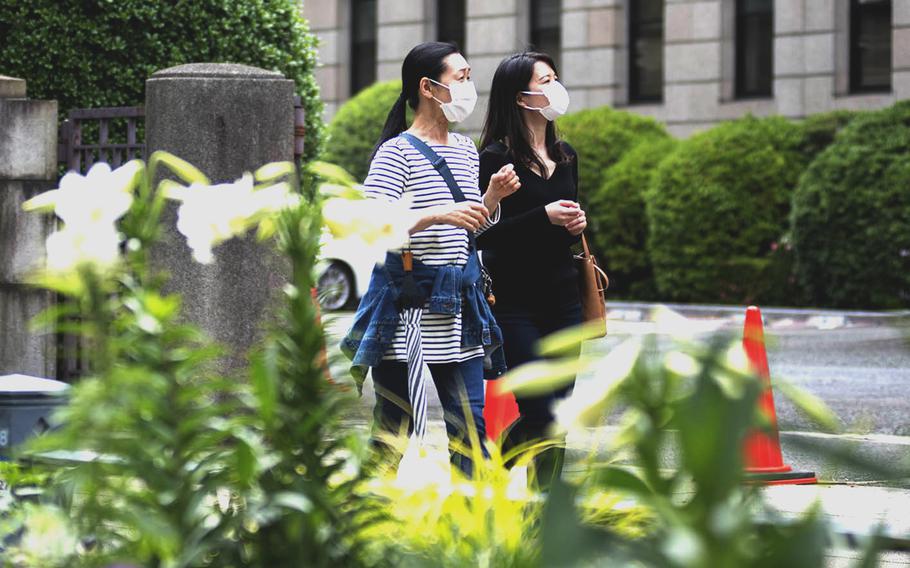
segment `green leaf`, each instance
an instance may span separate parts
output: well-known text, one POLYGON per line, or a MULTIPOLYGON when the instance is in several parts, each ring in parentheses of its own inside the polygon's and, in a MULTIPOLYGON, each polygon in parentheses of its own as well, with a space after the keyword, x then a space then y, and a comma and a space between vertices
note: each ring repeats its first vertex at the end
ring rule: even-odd
POLYGON ((153 153, 149 159, 149 169, 154 172, 159 162, 164 165, 185 182, 191 184, 197 183, 207 185, 211 184, 209 179, 197 168, 188 162, 174 155, 164 151, 160 150, 153 153))
POLYGON ((603 324, 599 322, 588 322, 583 324, 562 330, 552 334, 540 340, 538 344, 538 350, 539 354, 545 357, 552 357, 570 354, 577 349, 579 345, 588 340, 597 338, 601 336, 603 329, 603 324))
POLYGON ((265 165, 256 170, 253 177, 260 182, 267 182, 294 174, 296 170, 296 168, 293 162, 283 161, 281 162, 273 162, 265 165))
POLYGON ((834 413, 820 398, 806 390, 802 389, 783 379, 775 377, 773 383, 780 393, 792 402, 815 423, 829 432, 835 433, 841 430, 840 420, 834 413))
POLYGON ((289 509, 298 511, 302 513, 308 513, 312 510, 313 506, 312 502, 304 495, 300 493, 285 492, 275 493, 272 499, 273 504, 289 509))
POLYGON ((511 371, 498 380, 502 381, 502 390, 522 395, 536 395, 550 392, 573 381, 577 374, 585 370, 591 361, 586 358, 579 357, 556 360, 540 360, 522 365, 511 371))
POLYGON ((315 161, 307 166, 307 171, 326 181, 346 186, 353 186, 357 183, 351 174, 339 166, 325 162, 319 161, 315 161))
POLYGON ((614 466, 609 466, 597 469, 593 476, 598 485, 625 492, 643 496, 648 496, 653 494, 653 490, 640 478, 627 469, 614 466))

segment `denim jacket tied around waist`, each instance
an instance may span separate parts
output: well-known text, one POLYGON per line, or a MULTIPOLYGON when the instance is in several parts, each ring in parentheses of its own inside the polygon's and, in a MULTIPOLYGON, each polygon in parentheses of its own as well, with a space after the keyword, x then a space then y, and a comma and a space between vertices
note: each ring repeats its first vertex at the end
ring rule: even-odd
MULTIPOLYGON (((431 266, 414 259, 412 275, 415 282, 428 299, 426 308, 430 313, 451 315, 462 314, 462 332, 461 345, 463 349, 483 346, 486 378, 496 378, 504 372, 506 367, 502 344, 502 333, 482 292, 480 263, 476 252, 472 250, 465 266, 450 265, 431 266)), ((341 343, 341 350, 352 362, 351 372, 360 389, 369 367, 378 365, 393 341, 400 322, 400 316, 396 303, 404 273, 401 254, 388 252, 384 263, 374 267, 368 288, 355 314, 352 327, 341 343)))

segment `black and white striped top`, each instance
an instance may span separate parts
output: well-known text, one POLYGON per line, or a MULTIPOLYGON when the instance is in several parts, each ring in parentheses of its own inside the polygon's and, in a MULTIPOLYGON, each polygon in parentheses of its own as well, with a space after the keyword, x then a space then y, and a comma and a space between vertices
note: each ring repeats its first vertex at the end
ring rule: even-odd
MULTIPOLYGON (((404 138, 396 137, 381 145, 371 164, 364 186, 366 197, 394 201, 407 196, 413 200, 411 209, 421 209, 453 203, 454 199, 444 180, 427 159, 404 138)), ((481 346, 462 350, 461 345, 461 315, 430 314, 424 309, 421 320, 421 328, 424 360, 428 363, 446 363, 466 360, 484 354, 481 346)), ((466 264, 468 257, 468 238, 466 230, 449 225, 434 225, 411 236, 409 245, 415 258, 428 265, 466 264)), ((436 153, 445 159, 466 199, 480 203, 482 199, 478 185, 479 161, 477 150, 472 140, 462 134, 450 133, 448 145, 428 144, 436 153)), ((392 344, 383 359, 407 361, 404 326, 400 325, 392 344)), ((480 234, 499 219, 498 209, 492 219, 474 234, 480 234)))

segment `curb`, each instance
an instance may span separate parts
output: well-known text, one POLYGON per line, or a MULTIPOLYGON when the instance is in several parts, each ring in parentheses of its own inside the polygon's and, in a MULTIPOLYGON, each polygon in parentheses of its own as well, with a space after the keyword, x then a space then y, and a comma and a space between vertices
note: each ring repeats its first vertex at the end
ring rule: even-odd
MULTIPOLYGON (((898 325, 910 318, 910 310, 882 311, 841 310, 814 308, 761 307, 764 323, 786 320, 798 321, 821 329, 830 329, 851 325, 898 325)), ((647 321, 649 313, 658 306, 664 306, 686 317, 693 318, 720 319, 729 319, 737 323, 743 323, 747 306, 714 305, 612 301, 607 301, 608 320, 639 322, 647 321)))
MULTIPOLYGON (((851 483, 887 486, 910 494, 910 437, 873 434, 845 434, 837 435, 812 432, 780 431, 780 442, 785 464, 791 466, 794 471, 813 471, 822 484, 836 484, 851 483)), ((618 426, 600 426, 575 435, 567 440, 567 469, 571 469, 573 464, 591 457, 610 459, 609 444, 619 430, 618 426)), ((678 458, 675 446, 670 443, 661 459, 663 467, 674 468, 678 458)))

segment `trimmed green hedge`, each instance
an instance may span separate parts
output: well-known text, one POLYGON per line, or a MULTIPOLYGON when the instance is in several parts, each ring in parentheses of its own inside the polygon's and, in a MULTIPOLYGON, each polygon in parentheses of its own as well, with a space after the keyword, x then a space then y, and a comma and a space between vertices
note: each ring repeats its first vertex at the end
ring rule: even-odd
MULTIPOLYGON (((358 180, 363 180, 368 173, 371 154, 382 132, 388 113, 401 92, 401 80, 394 80, 375 84, 364 89, 340 107, 328 126, 324 160, 338 165, 346 169, 358 180)), ((408 109, 408 122, 412 117, 412 111, 408 109)))
POLYGON ((910 302, 910 156, 910 101, 904 101, 890 108, 857 116, 846 126, 833 143, 815 159, 803 177, 793 197, 792 237, 795 250, 797 275, 813 304, 841 307, 886 308, 906 307, 910 302))
POLYGON ((833 143, 838 133, 844 128, 857 116, 861 114, 855 111, 842 110, 828 112, 811 115, 799 123, 802 132, 799 147, 800 152, 805 156, 806 164, 810 162, 831 144, 833 143))
POLYGON ((300 14, 300 3, 295 0, 197 0, 190 2, 154 2, 95 0, 30 0, 6 2, 0 12, 0 73, 27 79, 30 98, 58 99, 62 116, 71 108, 141 105, 144 101, 145 80, 155 71, 181 64, 195 62, 229 62, 246 64, 281 72, 294 81, 305 106, 307 133, 305 160, 319 154, 322 131, 322 105, 313 72, 316 65, 316 40, 300 14))
POLYGON ((579 158, 579 187, 580 201, 586 210, 590 209, 590 200, 600 187, 607 169, 617 163, 624 154, 643 141, 667 137, 664 127, 653 119, 605 106, 571 113, 557 120, 557 126, 561 137, 567 141, 575 148, 579 158))
POLYGON ((657 167, 675 148, 677 141, 669 136, 642 143, 628 152, 614 165, 606 171, 603 182, 598 191, 591 196, 588 212, 590 243, 600 254, 599 260, 610 276, 610 297, 634 298, 640 300, 656 299, 657 295, 651 263, 646 250, 648 227, 645 211, 644 192, 651 182, 657 167))
POLYGON ((778 117, 759 119, 750 116, 740 120, 724 123, 684 141, 661 163, 645 196, 649 233, 648 248, 661 298, 677 301, 739 303, 758 301, 786 301, 788 290, 787 271, 779 268, 780 241, 787 229, 791 193, 804 167, 804 161, 798 150, 802 132, 797 125, 778 117))

